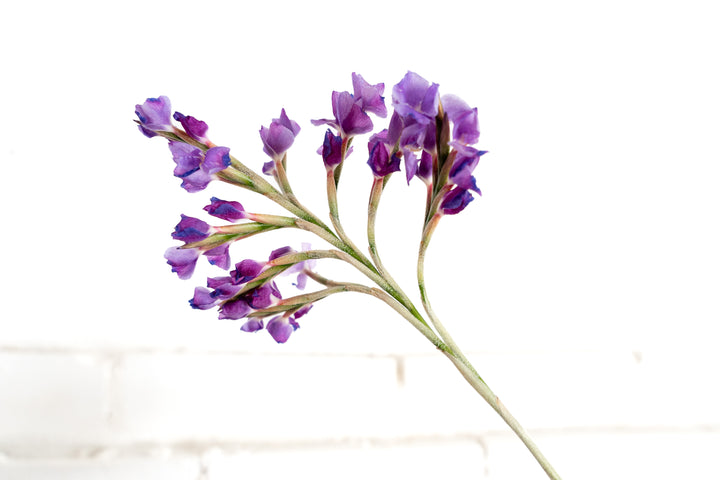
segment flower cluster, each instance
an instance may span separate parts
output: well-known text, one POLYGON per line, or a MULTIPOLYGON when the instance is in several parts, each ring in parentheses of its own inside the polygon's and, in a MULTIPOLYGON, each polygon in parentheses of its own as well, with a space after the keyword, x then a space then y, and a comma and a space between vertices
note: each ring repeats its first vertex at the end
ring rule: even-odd
MULTIPOLYGON (((212 197, 204 212, 231 224, 213 227, 199 218, 183 215, 171 235, 183 245, 170 247, 165 253, 168 264, 181 279, 192 278, 199 256, 205 256, 209 263, 230 272, 225 276, 208 278, 206 286, 196 288, 190 306, 203 310, 217 307, 219 319, 246 319, 241 329, 249 333, 266 328, 277 342, 284 342, 298 326, 297 320, 309 310, 314 301, 325 296, 296 296, 294 301, 284 300, 274 280, 278 274, 299 273, 295 287, 305 288, 311 258, 289 257, 297 253, 287 247, 274 250, 267 261, 243 260, 232 265, 229 248, 235 241, 273 229, 295 227, 312 231, 372 271, 377 271, 375 265, 358 252, 339 226, 335 193, 340 167, 352 150, 351 142, 356 136, 372 132, 374 125, 369 113, 385 119, 388 113, 384 97, 385 83, 371 84, 358 74, 352 73, 352 91, 331 92, 332 118, 311 120, 312 125, 328 127, 318 151, 330 176, 335 178, 328 191, 335 232, 297 202, 292 193, 285 172, 287 155, 301 129, 282 108, 279 117, 259 129, 263 152, 271 158, 261 166, 262 172, 276 178, 279 190, 233 157, 229 148, 215 145, 207 137, 208 125, 197 118, 172 111, 168 97, 149 98, 135 109, 139 130, 148 137, 166 137, 175 164, 174 175, 182 180, 181 187, 190 192, 202 191, 215 179, 267 196, 290 212, 292 217, 248 213, 239 202, 212 197), (265 324, 263 319, 278 313, 265 324)), ((428 186, 426 220, 462 211, 472 200, 471 191, 480 194, 473 173, 483 152, 472 147, 479 137, 477 110, 453 95, 440 96, 438 86, 409 71, 392 90, 392 113, 388 126, 369 136, 367 162, 375 179, 374 196, 378 196, 385 181, 403 165, 407 183, 417 176, 428 186)), ((335 283, 328 280, 323 284, 334 294, 335 283)))

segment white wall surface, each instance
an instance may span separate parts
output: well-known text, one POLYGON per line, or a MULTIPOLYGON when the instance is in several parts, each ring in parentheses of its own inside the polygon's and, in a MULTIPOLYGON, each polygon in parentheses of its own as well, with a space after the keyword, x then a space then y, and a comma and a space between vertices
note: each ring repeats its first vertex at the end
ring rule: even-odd
MULTIPOLYGON (((177 280, 162 257, 180 213, 199 217, 210 196, 239 200, 251 211, 277 211, 248 193, 217 184, 193 196, 180 188, 165 141, 143 137, 134 126, 134 106, 148 97, 168 95, 175 109, 207 121, 212 139, 258 170, 265 160, 257 130, 285 109, 303 127, 289 157, 289 173, 298 196, 318 214, 326 216, 321 158, 315 153, 325 131, 308 120, 330 116, 330 91, 351 89, 351 72, 386 85, 386 94, 411 69, 479 108, 483 156, 475 175, 484 194, 457 217, 443 219, 430 248, 425 271, 434 308, 496 393, 532 434, 564 478, 719 478, 720 392, 717 388, 720 246, 718 18, 711 1, 499 2, 254 2, 82 2, 12 2, 0 17, 0 148, 4 181, 0 193, 4 282, 0 320, 0 479, 161 479, 196 480, 307 478, 435 478, 445 474, 461 479, 545 478, 528 452, 440 354, 388 307, 351 293, 318 302, 286 345, 276 345, 265 332, 251 335, 186 305, 195 285, 215 270, 201 266, 192 281, 177 280)), ((420 184, 408 187, 398 178, 389 183, 378 217, 378 242, 386 265, 415 300, 414 261, 424 200, 420 184)), ((370 177, 360 140, 341 181, 340 207, 347 231, 361 243, 370 177)), ((232 246, 233 259, 262 258, 274 248, 307 240, 306 236, 273 233, 232 246)), ((340 279, 356 279, 351 272, 325 261, 317 270, 340 279)))

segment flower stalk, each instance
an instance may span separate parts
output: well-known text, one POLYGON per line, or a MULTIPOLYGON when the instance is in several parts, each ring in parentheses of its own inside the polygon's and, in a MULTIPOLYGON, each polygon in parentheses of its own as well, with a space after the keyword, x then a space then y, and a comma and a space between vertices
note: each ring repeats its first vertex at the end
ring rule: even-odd
POLYGON ((247 212, 240 203, 213 198, 204 209, 210 215, 229 223, 214 227, 197 218, 182 215, 171 237, 184 243, 166 250, 165 258, 181 279, 192 277, 198 257, 205 256, 211 264, 228 271, 226 276, 208 277, 206 287, 196 286, 190 306, 202 310, 217 308, 219 320, 243 320, 240 330, 247 332, 267 331, 277 343, 285 343, 299 326, 298 321, 319 301, 337 293, 356 292, 381 300, 398 313, 451 361, 463 377, 515 432, 551 479, 560 478, 525 430, 490 389, 447 330, 430 304, 425 277, 426 252, 442 216, 459 214, 481 193, 472 174, 483 152, 473 147, 479 136, 477 111, 452 94, 440 97, 437 84, 431 83, 411 71, 392 90, 393 113, 388 128, 373 134, 368 141, 368 161, 372 174, 367 217, 368 258, 345 232, 340 217, 337 192, 343 166, 351 152, 353 139, 374 129, 370 113, 381 118, 387 117, 383 83, 373 85, 353 73, 353 92, 332 92, 333 118, 312 120, 312 124, 327 126, 320 152, 326 169, 326 196, 331 225, 326 224, 295 197, 287 174, 288 152, 301 128, 282 108, 280 116, 259 131, 264 151, 271 159, 262 166, 262 172, 275 180, 275 186, 229 153, 231 149, 214 144, 207 136, 207 123, 177 112, 172 116, 183 128, 173 125, 168 97, 151 98, 136 107, 138 129, 148 137, 158 136, 168 141, 175 165, 174 173, 188 193, 204 190, 214 179, 268 198, 288 212, 289 216, 247 212), (392 173, 400 171, 403 162, 407 183, 417 176, 428 186, 417 263, 417 284, 424 313, 420 312, 383 264, 376 240, 376 220, 382 194, 392 173), (322 251, 304 244, 300 252, 287 246, 274 249, 266 260, 244 259, 234 264, 230 263, 229 245, 251 236, 284 228, 300 229, 326 242, 331 247, 322 251), (340 260, 365 276, 370 285, 326 278, 315 270, 315 263, 329 259, 340 260), (284 297, 275 281, 287 275, 296 275, 293 286, 303 291, 309 279, 323 288, 284 297))

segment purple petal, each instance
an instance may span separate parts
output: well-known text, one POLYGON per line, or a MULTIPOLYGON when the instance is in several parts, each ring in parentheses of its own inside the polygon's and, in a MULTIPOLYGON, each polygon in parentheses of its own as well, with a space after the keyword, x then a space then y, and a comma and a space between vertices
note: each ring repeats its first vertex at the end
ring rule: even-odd
POLYGON ((372 85, 365 81, 361 75, 353 73, 352 78, 354 97, 359 106, 366 112, 371 112, 382 118, 387 117, 387 110, 382 95, 384 91, 384 83, 372 85))
POLYGON ((295 122, 289 119, 283 109, 279 118, 272 121, 269 127, 262 126, 260 130, 260 135, 264 146, 263 151, 275 160, 280 160, 293 143, 296 136, 300 129, 299 125, 295 122))
POLYGON ((275 341, 279 343, 285 343, 289 338, 295 328, 285 316, 277 316, 269 321, 266 328, 275 341))
POLYGON ((209 236, 210 228, 208 224, 201 220, 181 214, 181 221, 176 226, 172 236, 173 239, 180 240, 186 243, 196 242, 204 239, 209 236))
POLYGON ((164 257, 167 259, 167 263, 172 266, 172 272, 177 273, 180 279, 187 279, 191 277, 194 271, 197 260, 199 256, 199 252, 196 248, 186 249, 178 247, 172 247, 165 251, 164 257))
POLYGON ((332 96, 333 110, 336 120, 341 130, 345 136, 354 136, 372 131, 373 126, 372 121, 369 117, 355 101, 352 95, 348 92, 334 92, 332 96))
POLYGON ((230 149, 226 147, 214 147, 209 149, 205 153, 205 158, 201 166, 203 171, 211 175, 227 168, 231 162, 229 154, 230 149))
POLYGON ((209 309, 213 307, 217 304, 217 299, 213 296, 209 290, 203 287, 196 287, 194 291, 194 296, 189 302, 192 308, 197 309, 205 310, 209 309))
POLYGON ((262 319, 251 318, 246 321, 241 328, 242 331, 249 332, 255 332, 264 328, 262 319))
POLYGON ((289 253, 293 253, 296 251, 292 249, 292 248, 288 246, 284 246, 277 249, 273 250, 269 256, 268 262, 269 261, 271 261, 289 253))
POLYGON ((185 143, 177 141, 169 141, 169 147, 176 165, 174 171, 174 175, 180 178, 183 178, 199 170, 203 159, 202 151, 200 149, 185 143))
POLYGON ((236 269, 229 273, 233 279, 233 283, 237 285, 245 283, 253 279, 261 272, 264 265, 251 259, 245 259, 235 265, 236 269))
POLYGON ((466 144, 473 144, 477 142, 479 138, 478 113, 476 108, 471 108, 461 99, 454 95, 444 95, 442 98, 443 109, 447 112, 449 118, 453 123, 453 140, 466 144))
POLYGON ((377 141, 373 143, 368 142, 369 155, 368 164, 376 177, 384 177, 389 174, 400 170, 400 158, 394 154, 390 155, 388 148, 382 141, 377 141))
POLYGON ((203 143, 207 140, 206 135, 208 128, 206 123, 191 116, 186 116, 179 112, 174 112, 173 118, 181 123, 186 133, 192 138, 203 143))
POLYGON ((227 301, 221 305, 218 318, 221 319, 227 319, 234 320, 243 318, 249 314, 252 310, 245 300, 241 298, 236 300, 227 301))
POLYGON ((324 163, 326 167, 331 168, 341 163, 342 159, 341 153, 342 147, 342 137, 340 136, 333 135, 330 129, 327 129, 323 143, 320 152, 323 158, 324 163))
POLYGON ((155 136, 157 131, 172 131, 173 129, 170 118, 171 106, 169 98, 165 96, 161 96, 157 98, 149 98, 141 105, 136 105, 135 112, 142 125, 141 130, 146 136, 151 137, 155 136))
POLYGON ((229 247, 229 243, 225 243, 209 250, 203 253, 208 259, 209 263, 225 270, 229 269, 230 265, 229 247))
POLYGON ((463 210, 473 199, 472 195, 466 190, 459 187, 452 188, 452 190, 445 194, 439 209, 442 214, 456 214, 463 210))
POLYGON ((233 201, 225 201, 212 196, 210 204, 204 207, 204 210, 213 216, 232 222, 245 218, 245 212, 243 207, 239 202, 233 201))

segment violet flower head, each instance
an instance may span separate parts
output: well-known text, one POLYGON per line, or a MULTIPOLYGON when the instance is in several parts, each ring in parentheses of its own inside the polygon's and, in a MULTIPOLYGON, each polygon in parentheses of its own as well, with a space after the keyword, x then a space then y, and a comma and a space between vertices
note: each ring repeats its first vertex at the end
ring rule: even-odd
POLYGON ((234 284, 243 284, 253 279, 262 271, 264 264, 251 259, 246 259, 235 264, 235 270, 231 271, 230 275, 234 284))
POLYGON ((372 121, 367 113, 364 112, 359 104, 355 102, 353 95, 348 92, 341 92, 333 91, 331 96, 334 119, 323 119, 311 120, 312 125, 329 125, 335 128, 342 138, 346 138, 370 132, 373 127, 372 121))
POLYGON ((219 199, 216 197, 212 197, 210 204, 204 207, 204 210, 208 212, 211 215, 231 222, 235 222, 246 217, 246 215, 243 207, 238 201, 227 201, 219 199))
POLYGON ((273 119, 269 127, 262 126, 260 130, 260 134, 264 147, 264 152, 276 161, 280 161, 283 157, 285 153, 291 146, 300 130, 300 126, 296 122, 289 119, 284 109, 282 108, 280 118, 273 119))
POLYGON ((175 112, 173 116, 175 120, 180 122, 186 133, 192 138, 200 142, 204 143, 208 142, 206 135, 209 126, 203 121, 197 119, 191 116, 186 116, 179 112, 175 112))
POLYGON ((173 273, 177 273, 180 279, 190 279, 193 273, 199 256, 199 250, 194 248, 185 249, 180 247, 172 247, 167 249, 164 255, 169 265, 171 265, 173 273))
POLYGON ((409 117, 418 123, 425 124, 430 123, 438 113, 439 97, 438 93, 439 85, 434 83, 431 84, 426 80, 414 72, 407 72, 403 79, 393 87, 392 95, 394 111, 401 117, 409 117))
POLYGON ((174 171, 174 175, 183 180, 181 187, 191 193, 204 190, 211 181, 217 178, 215 174, 220 171, 228 167, 230 164, 229 148, 223 147, 214 147, 207 150, 204 154, 200 149, 188 144, 177 141, 169 141, 169 147, 176 165, 174 171))
POLYGON ((475 180, 472 174, 479 162, 479 158, 487 152, 478 150, 472 147, 455 142, 449 143, 456 150, 456 156, 449 174, 449 181, 454 184, 466 190, 472 190, 481 195, 481 193, 476 185, 475 180))
POLYGON ((452 134, 454 141, 468 145, 475 144, 479 138, 478 113, 477 108, 470 108, 468 104, 458 97, 454 95, 443 95, 442 100, 443 109, 448 115, 449 120, 453 123, 453 132, 452 134))
POLYGON ((241 330, 247 332, 253 333, 264 328, 264 324, 262 319, 254 318, 250 318, 242 325, 241 330))
POLYGON ((194 291, 194 296, 189 302, 191 307, 194 309, 206 310, 212 308, 217 305, 218 301, 211 291, 206 288, 202 287, 196 287, 194 291))
POLYGON ((392 173, 400 170, 400 158, 391 152, 389 146, 385 143, 387 138, 387 129, 371 137, 368 143, 369 156, 368 163, 375 177, 380 178, 384 177, 392 173))
POLYGON ((225 270, 229 269, 230 265, 229 247, 230 245, 229 243, 225 243, 204 252, 203 253, 207 258, 210 264, 214 265, 225 270))
POLYGON ((318 151, 322 155, 324 163, 327 169, 331 169, 342 163, 342 137, 338 135, 334 135, 330 129, 327 129, 324 139, 323 144, 318 151))
POLYGON ((181 214, 181 221, 176 226, 172 234, 172 239, 181 240, 186 244, 203 240, 209 236, 211 232, 211 227, 205 222, 196 218, 181 214))
POLYGON ((156 131, 173 131, 173 127, 171 123, 170 115, 171 111, 171 106, 169 98, 165 96, 161 96, 156 98, 149 98, 141 105, 136 105, 135 112, 141 124, 139 128, 142 133, 148 137, 151 138, 157 135, 156 131))
POLYGON ((352 74, 353 94, 355 101, 364 112, 371 112, 381 118, 387 117, 387 109, 384 102, 384 98, 382 95, 384 91, 384 83, 372 85, 365 81, 361 75, 354 73, 352 74))
POLYGON ((469 191, 458 186, 457 186, 445 194, 438 210, 441 214, 450 215, 456 214, 462 211, 469 203, 473 201, 473 197, 469 191))

